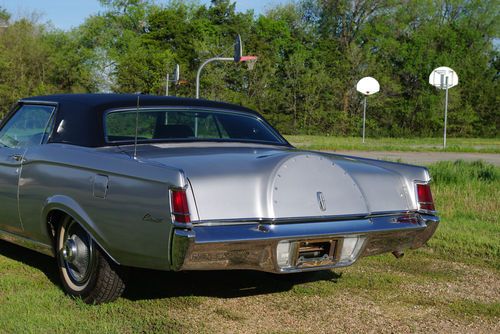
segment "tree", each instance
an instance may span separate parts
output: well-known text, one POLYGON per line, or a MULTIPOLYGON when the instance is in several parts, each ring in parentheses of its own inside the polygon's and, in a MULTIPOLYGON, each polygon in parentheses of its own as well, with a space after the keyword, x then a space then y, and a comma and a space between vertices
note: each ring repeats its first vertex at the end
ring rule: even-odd
MULTIPOLYGON (((92 91, 95 87, 91 72, 91 67, 89 61, 93 52, 82 48, 77 34, 61 32, 28 19, 23 18, 11 23, 0 31, 0 70, 2 74, 0 78, 0 91, 1 111, 3 115, 17 99, 27 96, 69 92, 85 92, 92 91)), ((8 13, 1 11, 3 17, 8 18, 8 13)))
POLYGON ((500 8, 497 0, 435 0, 431 1, 361 0, 302 0, 277 6, 258 16, 251 11, 239 13, 232 0, 212 0, 208 6, 192 1, 173 0, 165 4, 150 0, 100 0, 106 11, 90 17, 74 31, 62 32, 28 19, 11 21, 9 13, 0 8, 0 94, 5 112, 8 104, 22 96, 55 92, 112 91, 163 94, 166 72, 172 72, 175 64, 180 64, 183 82, 188 83, 171 90, 179 96, 194 96, 196 71, 204 60, 216 56, 232 56, 234 37, 238 32, 243 37, 245 53, 259 56, 255 69, 249 72, 244 65, 227 62, 212 63, 202 71, 202 97, 242 104, 258 110, 284 133, 356 135, 361 134, 362 96, 355 91, 355 83, 364 76, 374 76, 381 84, 381 91, 370 102, 369 132, 375 136, 438 136, 442 134, 443 114, 443 94, 428 84, 428 75, 437 66, 446 65, 458 70, 460 85, 450 91, 449 131, 452 136, 498 136, 499 110, 499 56, 500 8))

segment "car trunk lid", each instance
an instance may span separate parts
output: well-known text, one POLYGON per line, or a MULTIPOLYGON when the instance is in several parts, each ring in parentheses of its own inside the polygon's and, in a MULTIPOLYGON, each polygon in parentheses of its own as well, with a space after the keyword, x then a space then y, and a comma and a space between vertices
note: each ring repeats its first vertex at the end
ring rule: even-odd
POLYGON ((241 146, 207 147, 171 147, 167 149, 159 147, 139 151, 140 160, 154 162, 182 169, 188 178, 192 187, 199 219, 205 221, 258 220, 303 218, 310 219, 326 219, 333 216, 364 216, 374 213, 398 211, 408 211, 410 206, 405 186, 400 174, 390 170, 353 159, 285 148, 241 145, 241 146))

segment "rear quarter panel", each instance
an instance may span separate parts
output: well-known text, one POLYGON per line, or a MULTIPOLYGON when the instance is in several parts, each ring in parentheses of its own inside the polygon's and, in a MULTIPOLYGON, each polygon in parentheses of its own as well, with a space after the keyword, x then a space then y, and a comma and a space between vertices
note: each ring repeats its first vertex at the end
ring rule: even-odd
MULTIPOLYGON (((402 182, 406 190, 404 195, 408 197, 410 210, 418 210, 416 195, 415 184, 416 181, 427 182, 431 182, 431 177, 427 168, 426 167, 413 165, 402 163, 370 159, 353 156, 341 156, 357 161, 382 168, 398 175, 400 175, 402 182)), ((371 183, 373 189, 376 189, 380 186, 381 180, 374 178, 371 183)), ((340 156, 338 155, 328 154, 331 156, 340 156)))
POLYGON ((46 226, 46 217, 50 211, 56 209, 64 211, 72 216, 89 232, 103 249, 117 262, 123 265, 159 269, 169 269, 169 245, 172 228, 169 203, 169 187, 186 187, 185 177, 182 172, 173 168, 142 163, 118 153, 100 152, 98 150, 59 144, 50 144, 31 149, 26 154, 27 162, 22 171, 19 196, 21 217, 25 235, 31 239, 47 243, 51 243, 46 226), (107 189, 95 189, 103 186, 102 179, 107 180, 107 189), (154 220, 143 218, 147 215, 156 219, 154 220))

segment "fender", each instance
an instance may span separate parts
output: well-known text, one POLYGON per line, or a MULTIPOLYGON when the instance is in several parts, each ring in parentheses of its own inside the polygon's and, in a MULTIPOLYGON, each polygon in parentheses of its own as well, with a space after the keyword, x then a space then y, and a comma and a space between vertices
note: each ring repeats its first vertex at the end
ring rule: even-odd
MULTIPOLYGON (((120 264, 110 252, 108 251, 109 247, 108 243, 104 237, 103 239, 102 233, 97 225, 92 220, 81 206, 74 200, 68 196, 60 195, 56 195, 46 199, 42 212, 41 219, 42 228, 45 228, 48 221, 48 217, 51 212, 55 210, 61 211, 75 219, 80 225, 91 237, 98 245, 103 252, 114 262, 119 265, 120 264)), ((54 248, 54 255, 56 251, 54 248)))

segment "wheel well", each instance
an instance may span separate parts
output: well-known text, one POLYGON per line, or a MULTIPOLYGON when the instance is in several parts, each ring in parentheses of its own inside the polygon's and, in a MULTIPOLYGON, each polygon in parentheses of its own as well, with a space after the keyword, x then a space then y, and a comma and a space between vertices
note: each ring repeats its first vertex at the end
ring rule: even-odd
POLYGON ((51 239, 54 250, 55 252, 56 248, 56 236, 57 230, 59 226, 67 215, 65 212, 58 210, 52 210, 47 216, 47 226, 46 226, 48 234, 51 239))
MULTIPOLYGON (((54 209, 47 214, 46 223, 47 232, 51 240, 52 245, 55 255, 57 252, 57 239, 56 234, 61 223, 63 223, 66 217, 72 217, 64 211, 58 209, 54 209)), ((89 233, 92 238, 103 255, 109 258, 115 264, 119 265, 120 263, 113 258, 96 240, 93 236, 89 233)))

